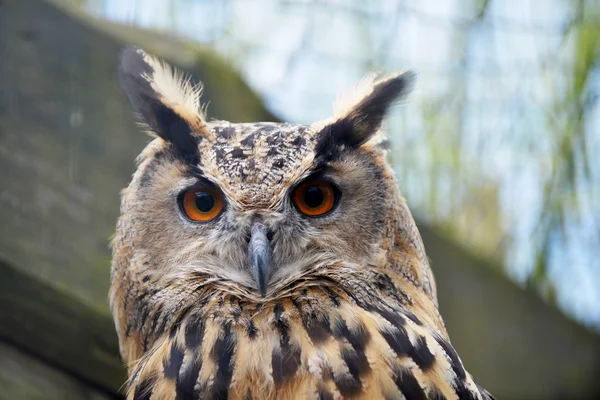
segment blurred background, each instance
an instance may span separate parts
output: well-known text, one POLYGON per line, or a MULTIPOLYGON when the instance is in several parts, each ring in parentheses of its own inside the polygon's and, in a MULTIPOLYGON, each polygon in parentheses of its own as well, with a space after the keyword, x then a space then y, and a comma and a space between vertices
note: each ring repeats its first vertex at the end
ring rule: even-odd
POLYGON ((209 117, 235 121, 282 120, 306 124, 330 116, 334 99, 372 71, 414 70, 419 75, 416 89, 406 103, 395 108, 386 125, 393 144, 390 155, 401 188, 419 224, 437 278, 441 309, 453 342, 466 365, 479 382, 500 399, 600 398, 600 159, 600 2, 596 0, 334 0, 1 0, 0 7, 0 337, 0 399, 44 399, 115 398, 124 379, 106 299, 110 261, 108 245, 118 214, 119 190, 127 185, 136 156, 150 139, 139 132, 116 79, 117 53, 126 44, 138 45, 184 69, 204 83, 209 117))

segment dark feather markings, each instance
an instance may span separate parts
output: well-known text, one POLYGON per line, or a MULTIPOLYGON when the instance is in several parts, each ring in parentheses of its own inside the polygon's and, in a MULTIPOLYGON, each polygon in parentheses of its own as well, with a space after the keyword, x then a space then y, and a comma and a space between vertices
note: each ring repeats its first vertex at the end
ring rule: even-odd
POLYGON ((359 323, 354 329, 350 330, 344 320, 340 319, 337 319, 334 325, 333 333, 336 338, 340 338, 342 337, 348 340, 356 352, 364 352, 364 351, 370 340, 370 334, 366 328, 363 323, 359 323))
POLYGON ((127 321, 127 323, 125 333, 125 337, 128 338, 130 336, 131 332, 131 331, 133 327, 131 319, 127 321))
POLYGON ((178 377, 179 373, 183 360, 184 356, 184 352, 177 345, 176 341, 173 341, 171 347, 169 357, 163 360, 163 368, 164 376, 169 379, 174 379, 178 377))
POLYGON ((163 316, 163 306, 160 302, 156 307, 153 314, 151 322, 151 332, 162 332, 156 330, 158 323, 158 322, 163 316))
MULTIPOLYGON (((296 299, 292 299, 292 302, 301 318, 304 327, 314 345, 318 345, 326 341, 332 335, 328 314, 320 312, 318 316, 308 305, 308 300, 307 303, 307 307, 310 311, 303 308, 302 304, 296 299)), ((307 296, 306 290, 304 291, 303 296, 307 296)))
POLYGON ((222 327, 222 335, 216 340, 211 353, 212 358, 216 365, 216 371, 214 380, 211 389, 211 394, 210 398, 217 399, 227 399, 233 371, 233 366, 232 359, 235 349, 235 337, 231 330, 231 323, 229 322, 222 327))
POLYGON ((140 382, 135 389, 134 393, 133 400, 150 400, 154 383, 154 379, 149 379, 148 378, 140 382))
POLYGON ((406 369, 395 369, 393 378, 397 387, 403 396, 408 400, 423 400, 428 399, 423 389, 418 382, 410 370, 406 369))
POLYGON ((329 324, 329 318, 327 315, 323 315, 320 317, 316 317, 313 319, 305 322, 303 317, 303 322, 306 330, 313 344, 318 345, 326 341, 331 335, 331 330, 329 324))
POLYGON ((151 306, 148 304, 141 306, 139 309, 141 312, 139 319, 139 321, 136 325, 136 327, 145 327, 146 325, 146 321, 151 311, 151 306))
POLYGON ((362 307, 368 310, 368 311, 372 311, 376 312, 394 326, 399 328, 405 325, 406 322, 404 317, 400 314, 403 313, 399 310, 390 311, 386 308, 377 306, 369 305, 362 307))
POLYGON ((280 349, 274 349, 272 353, 272 368, 273 378, 276 385, 280 384, 295 375, 300 365, 301 353, 300 349, 290 343, 288 330, 289 330, 288 322, 282 316, 284 309, 281 304, 276 304, 274 308, 274 324, 280 336, 280 349))
POLYGON ((419 326, 423 326, 423 324, 421 320, 415 315, 412 313, 408 311, 404 311, 403 314, 409 319, 417 325, 419 326))
MULTIPOLYGON (((390 276, 384 273, 374 273, 373 281, 376 286, 380 290, 386 295, 390 297, 396 301, 398 305, 412 304, 412 301, 407 295, 404 291, 399 290, 397 286, 394 282, 390 276)), ((372 168, 372 171, 374 180, 383 180, 382 173, 379 168, 372 168)), ((383 215, 379 218, 385 219, 386 215, 383 215)), ((385 192, 380 194, 384 196, 385 192)))
POLYGON ((315 146, 315 157, 317 168, 321 169, 328 163, 336 160, 341 156, 343 148, 343 143, 339 138, 344 136, 344 133, 352 134, 352 124, 348 119, 344 118, 332 124, 326 126, 319 132, 315 135, 319 138, 315 146))
POLYGON ((182 366, 179 371, 176 382, 176 399, 181 400, 194 398, 194 391, 196 384, 202 365, 201 354, 205 328, 205 324, 201 313, 189 317, 186 323, 184 332, 185 346, 191 359, 182 366))
MULTIPOLYGON (((455 391, 458 396, 459 400, 477 400, 478 398, 477 396, 468 389, 467 389, 465 385, 461 383, 455 387, 455 391)), ((485 399, 485 396, 481 398, 485 399)))
POLYGON ((235 158, 240 158, 244 159, 249 157, 246 155, 241 147, 233 147, 233 148, 229 154, 230 154, 230 157, 235 158))
POLYGON ((197 352, 201 347, 204 336, 205 328, 205 322, 199 315, 198 317, 189 319, 186 324, 185 331, 185 344, 187 348, 197 352))
POLYGON ((435 357, 428 348, 424 337, 418 336, 415 344, 413 345, 405 328, 401 326, 396 326, 395 328, 379 331, 398 356, 409 356, 419 367, 424 372, 430 369, 435 362, 435 357))
POLYGON ((413 346, 409 339, 408 335, 404 327, 400 326, 390 329, 385 329, 380 331, 381 334, 398 356, 407 356, 412 350, 413 346))
POLYGON ((246 327, 246 332, 248 336, 248 338, 252 340, 256 338, 257 337, 258 331, 255 324, 253 319, 250 319, 247 324, 246 327))
POLYGON ((176 400, 187 400, 195 398, 195 386, 201 370, 202 364, 200 349, 195 352, 191 352, 192 359, 181 368, 176 383, 176 400))
POLYGON ((448 341, 438 336, 434 337, 438 343, 443 349, 450 359, 450 362, 453 370, 459 380, 462 381, 466 380, 466 373, 462 364, 456 352, 453 348, 448 341))
POLYGON ((329 287, 326 286, 321 289, 327 294, 327 295, 335 307, 339 307, 341 303, 338 297, 338 294, 329 287))
POLYGON ((343 397, 352 397, 358 395, 362 390, 362 386, 361 381, 354 378, 351 374, 345 373, 333 373, 333 380, 340 393, 343 397))
POLYGON ((370 366, 366 357, 364 353, 359 353, 344 347, 341 352, 341 356, 354 380, 357 382, 357 386, 359 386, 362 388, 361 376, 365 374, 370 371, 370 366))
POLYGON ((199 148, 198 150, 199 141, 198 137, 194 135, 188 123, 175 112, 169 108, 163 106, 155 109, 157 123, 161 126, 163 131, 168 133, 168 141, 172 144, 173 154, 187 164, 192 165, 197 165, 200 159, 199 148))
POLYGON ((150 342, 150 337, 153 333, 152 331, 148 332, 146 321, 149 315, 152 307, 148 304, 143 306, 141 310, 142 311, 139 324, 142 328, 141 332, 142 340, 142 347, 144 352, 148 351, 149 340, 150 342))
POLYGON ((342 358, 346 364, 352 377, 357 381, 357 385, 362 388, 362 384, 360 377, 368 373, 371 369, 365 353, 365 349, 370 339, 370 336, 365 326, 360 324, 351 331, 343 319, 337 319, 334 325, 333 334, 337 339, 344 338, 351 344, 352 350, 344 348, 341 353, 342 358))
POLYGON ((433 365, 436 359, 427 346, 426 339, 422 336, 418 336, 416 343, 408 353, 408 354, 415 362, 424 372, 430 369, 433 365))
POLYGON ((300 365, 300 361, 301 353, 299 349, 295 347, 284 347, 282 350, 274 349, 272 353, 272 359, 273 379, 276 385, 279 385, 295 375, 300 365))
POLYGON ((474 400, 477 398, 466 386, 465 382, 467 377, 466 372, 455 350, 448 341, 440 337, 436 336, 435 338, 438 343, 443 349, 450 359, 451 367, 457 378, 453 383, 454 388, 457 395, 460 400, 474 400))
POLYGON ((436 390, 432 390, 429 394, 429 399, 432 400, 445 400, 447 399, 440 391, 436 390))
POLYGON ((230 125, 231 126, 215 126, 213 129, 216 135, 226 140, 228 140, 232 139, 236 132, 236 128, 230 125))

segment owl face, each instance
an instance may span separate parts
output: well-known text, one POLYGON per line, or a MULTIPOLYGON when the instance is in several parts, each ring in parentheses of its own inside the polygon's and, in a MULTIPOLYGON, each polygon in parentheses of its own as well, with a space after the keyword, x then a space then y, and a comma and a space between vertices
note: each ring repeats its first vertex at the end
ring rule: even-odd
POLYGON ((130 236, 131 264, 136 264, 137 283, 157 282, 160 277, 174 277, 197 273, 214 280, 215 284, 230 288, 235 284, 238 293, 254 301, 262 301, 281 295, 289 284, 300 279, 306 280, 335 268, 360 268, 385 255, 389 216, 397 210, 398 192, 378 136, 383 117, 392 103, 405 95, 411 87, 412 74, 404 74, 371 81, 357 101, 339 110, 331 119, 310 125, 267 123, 234 124, 221 121, 207 122, 199 110, 198 91, 172 73, 169 68, 138 49, 128 49, 123 54, 120 79, 133 106, 157 138, 140 155, 138 170, 123 197, 121 220, 130 236))

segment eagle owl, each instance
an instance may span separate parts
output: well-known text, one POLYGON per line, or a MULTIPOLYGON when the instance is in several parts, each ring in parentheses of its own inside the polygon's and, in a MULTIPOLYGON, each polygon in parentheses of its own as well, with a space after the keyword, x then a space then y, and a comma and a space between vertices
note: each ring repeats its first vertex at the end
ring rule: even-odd
POLYGON ((128 367, 128 399, 444 399, 492 398, 465 370, 449 339, 437 307, 436 287, 420 235, 387 161, 380 127, 388 109, 410 91, 415 76, 410 72, 368 79, 334 108, 334 117, 309 125, 282 123, 235 123, 207 120, 200 105, 200 89, 164 63, 134 47, 123 51, 118 76, 131 104, 155 139, 142 151, 131 183, 122 193, 121 213, 113 246, 110 303, 118 333, 122 356, 128 367))

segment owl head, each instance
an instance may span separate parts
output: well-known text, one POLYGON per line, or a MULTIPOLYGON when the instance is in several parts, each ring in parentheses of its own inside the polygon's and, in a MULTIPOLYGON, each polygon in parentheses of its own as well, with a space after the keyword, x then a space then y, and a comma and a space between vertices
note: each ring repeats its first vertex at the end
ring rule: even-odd
POLYGON ((319 285, 325 282, 373 280, 379 269, 394 269, 435 298, 435 288, 417 229, 396 184, 392 170, 387 162, 381 127, 388 110, 410 92, 415 76, 410 72, 366 79, 355 92, 337 101, 332 118, 307 125, 280 123, 235 123, 207 120, 200 103, 200 89, 168 66, 139 49, 129 48, 122 55, 119 77, 128 99, 144 124, 155 138, 138 157, 138 167, 128 188, 123 191, 121 213, 114 245, 111 303, 119 332, 157 329, 148 320, 147 303, 164 310, 182 308, 191 294, 198 290, 227 291, 246 301, 258 304, 282 297, 296 285, 319 285))

